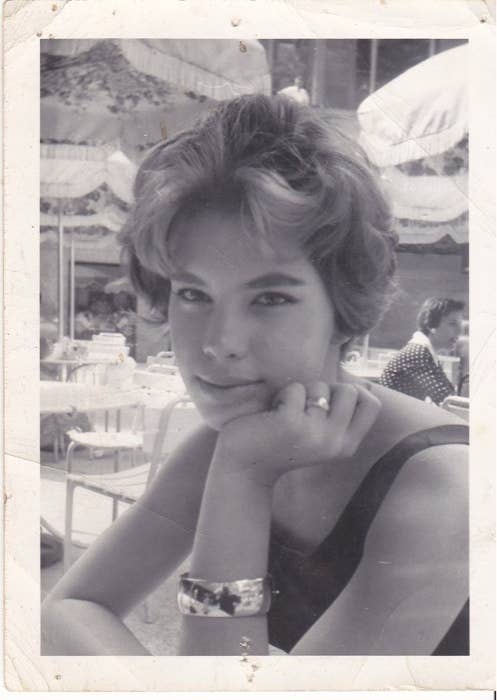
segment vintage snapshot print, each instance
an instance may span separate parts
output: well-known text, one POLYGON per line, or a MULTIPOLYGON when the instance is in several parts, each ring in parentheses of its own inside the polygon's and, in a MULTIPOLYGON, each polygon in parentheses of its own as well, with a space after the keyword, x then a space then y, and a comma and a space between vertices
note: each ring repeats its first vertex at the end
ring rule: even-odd
POLYGON ((362 3, 300 3, 299 13, 282 3, 213 5, 147 3, 148 18, 135 11, 146 3, 100 4, 10 3, 6 13, 6 275, 6 683, 10 690, 491 690, 494 686, 492 494, 493 476, 494 299, 489 284, 494 274, 494 18, 485 5, 451 2, 453 15, 414 12, 408 28, 399 10, 362 3), (268 32, 269 17, 280 20, 277 33, 268 32))

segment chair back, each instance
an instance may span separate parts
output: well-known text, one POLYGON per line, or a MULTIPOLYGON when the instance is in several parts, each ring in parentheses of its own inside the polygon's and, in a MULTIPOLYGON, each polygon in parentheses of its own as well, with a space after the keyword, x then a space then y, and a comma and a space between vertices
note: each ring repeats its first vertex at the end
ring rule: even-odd
POLYGON ((82 363, 74 366, 69 369, 67 375, 67 380, 73 383, 95 385, 101 385, 105 383, 105 366, 92 363, 90 364, 86 358, 82 363))
POLYGON ((398 354, 398 350, 387 350, 378 353, 378 359, 381 370, 383 370, 390 361, 392 359, 398 354))
POLYGON ((186 436, 202 423, 200 415, 189 397, 185 396, 173 399, 160 410, 155 407, 145 407, 145 429, 143 435, 143 451, 150 456, 150 467, 148 482, 152 479, 160 465, 164 463, 177 446, 184 440, 186 436))
POLYGON ((153 374, 156 373, 160 374, 173 375, 178 375, 179 373, 178 367, 174 365, 160 364, 152 364, 147 367, 146 371, 153 374))
POLYGON ((147 368, 153 365, 172 366, 176 366, 175 356, 174 352, 170 351, 162 351, 155 355, 147 356, 146 364, 147 368))
POLYGON ((460 358, 451 356, 438 355, 438 359, 445 373, 453 385, 456 386, 458 381, 459 373, 460 358))
POLYGON ((441 405, 443 409, 447 410, 469 422, 469 400, 467 397, 463 397, 455 395, 446 398, 441 405))

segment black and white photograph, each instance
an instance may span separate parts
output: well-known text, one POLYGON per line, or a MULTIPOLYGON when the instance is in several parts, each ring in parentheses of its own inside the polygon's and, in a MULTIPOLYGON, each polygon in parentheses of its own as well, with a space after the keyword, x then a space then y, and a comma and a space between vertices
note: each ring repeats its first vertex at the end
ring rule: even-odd
POLYGON ((66 655, 137 654, 225 655, 283 653, 322 655, 469 654, 467 460, 469 400, 468 343, 468 204, 467 42, 444 40, 265 40, 242 45, 230 40, 47 40, 41 41, 41 182, 40 327, 42 523, 43 653, 66 655), (228 614, 212 591, 213 581, 240 602, 228 614), (181 580, 179 610, 173 595, 181 580))
MULTIPOLYGON (((39 396, 38 525, 31 526, 39 547, 39 637, 32 650, 52 668, 113 658, 119 669, 119 657, 191 657, 231 657, 241 663, 248 689, 265 658, 320 657, 345 672, 357 658, 382 657, 386 669, 398 656, 470 667, 479 648, 477 626, 481 598, 471 584, 472 534, 470 476, 474 477, 475 397, 483 380, 470 337, 476 305, 470 285, 480 272, 474 268, 471 203, 473 155, 471 44, 469 32, 418 36, 280 36, 179 37, 112 34, 69 36, 40 31, 38 60, 39 198, 35 203, 40 224, 32 236, 38 257, 36 379, 27 390, 39 396)), ((97 680, 89 686, 68 685, 62 689, 114 689, 97 680)), ((479 476, 492 481, 492 453, 479 476)), ((469 687, 457 676, 443 689, 469 687)), ((370 689, 387 687, 386 675, 379 675, 370 689)), ((322 690, 363 688, 333 683, 322 690)), ((391 687, 407 685, 397 670, 391 687)), ((233 14, 232 32, 244 19, 233 14)))

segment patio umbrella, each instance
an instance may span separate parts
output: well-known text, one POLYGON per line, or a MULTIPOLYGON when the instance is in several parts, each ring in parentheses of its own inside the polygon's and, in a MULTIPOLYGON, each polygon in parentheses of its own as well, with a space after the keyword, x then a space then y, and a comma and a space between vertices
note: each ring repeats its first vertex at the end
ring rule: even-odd
POLYGON ((393 214, 397 221, 401 244, 432 244, 448 236, 457 244, 467 243, 468 201, 468 45, 464 44, 434 56, 418 64, 367 97, 359 107, 357 113, 361 129, 359 140, 372 162, 380 168, 383 185, 392 203, 393 214))
POLYGON ((384 167, 441 154, 456 145, 468 133, 468 82, 469 76, 468 45, 464 44, 435 55, 411 68, 370 95, 359 105, 358 114, 361 130, 360 141, 376 165, 384 167))
POLYGON ((40 226, 41 225, 41 242, 57 242, 60 222, 66 235, 61 243, 66 247, 74 243, 80 248, 117 249, 116 235, 124 224, 132 194, 131 190, 136 167, 122 152, 115 150, 115 146, 80 146, 60 144, 52 145, 41 144, 40 226))
POLYGON ((127 154, 138 152, 163 138, 191 125, 213 101, 256 92, 270 93, 270 76, 264 48, 258 41, 210 40, 187 40, 118 39, 112 40, 42 40, 41 141, 53 140, 76 143, 108 143, 118 141, 127 154))
POLYGON ((128 157, 114 146, 88 146, 61 144, 41 144, 40 185, 41 204, 40 221, 42 226, 57 227, 59 252, 59 335, 62 336, 64 331, 64 297, 63 272, 64 260, 64 230, 71 227, 70 244, 70 337, 74 338, 75 284, 75 237, 73 227, 105 227, 115 231, 119 230, 125 218, 124 206, 119 207, 118 202, 130 202, 132 198, 132 185, 136 171, 136 166, 128 157), (93 208, 82 206, 82 213, 69 214, 64 204, 70 200, 74 202, 92 192, 93 208))
POLYGON ((105 183, 123 202, 131 202, 133 181, 136 173, 136 165, 120 150, 113 145, 93 146, 58 144, 49 145, 42 143, 40 149, 41 160, 40 167, 40 193, 42 197, 69 198, 80 197, 96 189, 105 183))

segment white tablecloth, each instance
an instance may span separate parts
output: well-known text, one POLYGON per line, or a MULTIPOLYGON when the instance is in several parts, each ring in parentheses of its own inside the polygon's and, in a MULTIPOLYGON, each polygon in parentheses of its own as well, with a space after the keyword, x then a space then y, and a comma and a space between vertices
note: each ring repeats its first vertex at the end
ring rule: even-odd
POLYGON ((135 405, 143 402, 144 394, 140 389, 131 389, 121 390, 104 386, 75 383, 67 383, 55 381, 40 381, 40 413, 66 413, 74 411, 83 412, 116 409, 122 407, 135 405))

